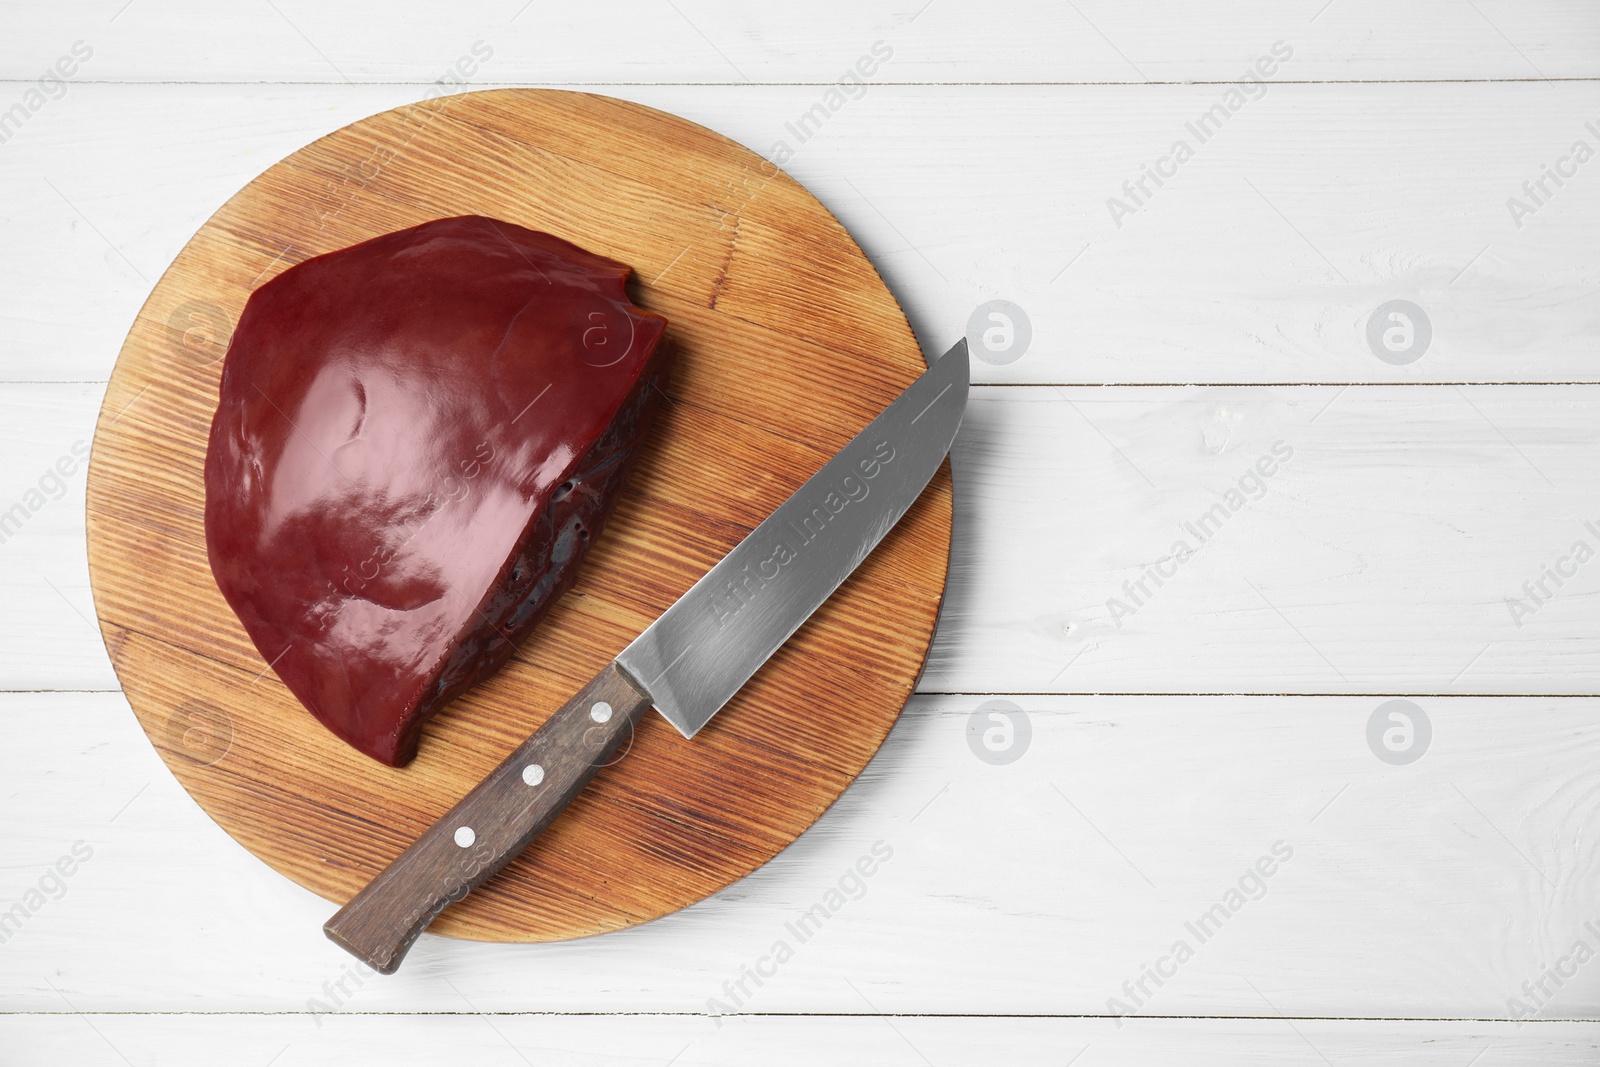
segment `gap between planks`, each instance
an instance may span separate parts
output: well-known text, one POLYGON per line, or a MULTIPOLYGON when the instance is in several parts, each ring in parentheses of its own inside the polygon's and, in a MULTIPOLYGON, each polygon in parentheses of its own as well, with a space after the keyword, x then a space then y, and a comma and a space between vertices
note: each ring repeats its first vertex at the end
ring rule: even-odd
MULTIPOLYGON (((770 1019, 793 1018, 816 1019, 957 1019, 1076 1020, 1112 1022, 1130 1017, 1097 1014, 1053 1013, 909 1012, 731 1012, 716 1016, 686 1011, 473 1011, 419 1010, 415 1011, 337 1011, 340 1017, 474 1017, 483 1016, 517 1018, 711 1018, 770 1019)), ((1137 1021, 1238 1021, 1261 1022, 1448 1023, 1517 1024, 1521 1025, 1588 1024, 1600 1026, 1600 1019, 1581 1017, 1546 1017, 1519 1020, 1503 1017, 1479 1016, 1396 1016, 1211 1014, 1179 1015, 1141 1014, 1134 1017, 1137 1021)), ((122 1017, 177 1018, 194 1016, 241 1017, 299 1017, 326 1013, 306 1011, 257 1011, 235 1010, 197 1011, 0 1011, 0 1017, 122 1017)))
MULTIPOLYGON (((706 88, 831 88, 838 83, 830 81, 603 81, 491 82, 473 83, 471 90, 495 88, 701 87, 706 88)), ((1114 86, 1145 87, 1174 86, 1229 86, 1240 84, 1235 80, 1129 80, 1067 81, 1023 80, 938 81, 920 80, 873 82, 874 87, 1060 87, 1064 88, 1114 86)), ((325 86, 339 88, 385 87, 432 88, 434 81, 388 80, 371 81, 299 80, 275 80, 271 81, 74 79, 73 85, 227 87, 325 86)), ((1273 79, 1273 85, 1305 85, 1542 84, 1600 82, 1600 76, 1524 77, 1468 78, 1273 79)), ((37 79, 0 78, 0 86, 11 85, 30 87, 37 84, 37 79)))

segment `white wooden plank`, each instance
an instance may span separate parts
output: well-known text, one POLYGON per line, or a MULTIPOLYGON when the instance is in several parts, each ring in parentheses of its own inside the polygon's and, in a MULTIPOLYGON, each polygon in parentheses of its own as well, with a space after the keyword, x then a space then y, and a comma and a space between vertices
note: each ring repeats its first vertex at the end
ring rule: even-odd
MULTIPOLYGON (((1562 563, 1579 540, 1600 551, 1592 457, 1600 443, 1600 386, 1302 388, 979 388, 956 448, 958 514, 947 600, 923 688, 935 692, 1600 693, 1600 636, 1593 624, 1600 564, 1562 563), (1575 573, 1558 587, 1542 573, 1557 564, 1575 573), (1173 552, 1180 540, 1196 551, 1180 565, 1173 552)), ((18 609, 0 614, 0 689, 115 687, 95 628, 81 541, 82 473, 0 547, 0 583, 18 609)), ((0 469, 0 512, 22 501, 68 448, 91 432, 99 389, 82 385, 0 386, 0 420, 8 426, 10 462, 0 469)))
POLYGON ((0 514, 0 597, 14 609, 0 616, 13 618, 11 623, 0 622, 0 660, 19 666, 18 672, 0 671, 19 687, 50 689, 114 689, 118 685, 95 624, 84 540, 84 505, 87 458, 103 387, 95 384, 13 385, 0 389, 0 514))
POLYGON ((798 6, 744 4, 734 0, 679 0, 675 4, 633 3, 602 19, 580 6, 505 0, 433 5, 415 0, 392 4, 314 5, 303 0, 221 7, 192 0, 98 0, 46 5, 17 5, 0 48, 0 70, 6 78, 32 79, 78 39, 95 49, 78 77, 110 80, 430 82, 446 75, 477 40, 491 47, 494 77, 510 81, 609 82, 831 82, 877 39, 892 44, 895 56, 883 78, 896 81, 1209 81, 1237 79, 1274 40, 1291 40, 1299 49, 1291 77, 1310 79, 1526 78, 1595 76, 1600 35, 1590 8, 1576 0, 1381 3, 1375 0, 1281 4, 1263 0, 1125 4, 1094 0, 1058 5, 1017 0, 853 3, 835 0, 798 6))
POLYGON ((1597 1046, 1596 1023, 1564 1022, 1517 1029, 1505 1023, 1236 1020, 1148 1020, 1117 1029, 1104 1021, 1079 1019, 751 1018, 727 1022, 720 1030, 702 1019, 657 1016, 363 1016, 335 1018, 318 1028, 301 1016, 39 1016, 0 1018, 0 1040, 31 1062, 64 1061, 84 1066, 213 1067, 222 1047, 232 1063, 299 1067, 379 1060, 396 1064, 476 1063, 489 1067, 535 1064, 594 1065, 813 1065, 819 1062, 880 1067, 1059 1065, 1077 1056, 1082 1067, 1131 1067, 1176 1061, 1201 1067, 1325 1067, 1325 1062, 1356 1062, 1383 1067, 1458 1067, 1484 1056, 1488 1064, 1551 1067, 1592 1064, 1597 1046))
MULTIPOLYGON (((1571 235, 1600 227, 1600 162, 1589 163, 1537 205, 1521 187, 1567 158, 1576 140, 1600 151, 1600 82, 1501 85, 1281 85, 1246 106, 1203 144, 1188 128, 1228 91, 1215 85, 1035 87, 882 86, 851 102, 803 145, 787 127, 818 99, 815 87, 627 87, 608 90, 697 120, 768 154, 781 139, 795 152, 787 167, 833 208, 881 267, 927 347, 942 351, 984 301, 1002 297, 1022 307, 1032 323, 1032 345, 1010 364, 978 363, 976 381, 1012 383, 1596 381, 1593 339, 1600 266, 1571 235), (1395 366, 1374 354, 1366 330, 1379 307, 1398 298, 1421 305, 1432 337, 1416 362, 1395 366), (1123 191, 1183 139, 1195 152, 1163 186, 1123 191), (1514 221, 1507 202, 1515 197, 1537 210, 1514 221), (1135 210, 1113 219, 1112 197, 1135 210)), ((158 274, 213 209, 272 162, 332 128, 417 97, 416 87, 80 86, 1 144, 0 209, 13 255, 0 262, 0 380, 104 380, 131 321, 158 274)))
POLYGON ((1381 761, 1367 745, 1375 698, 1020 697, 1030 740, 1009 765, 978 759, 967 732, 984 697, 918 697, 872 766, 815 827, 765 868, 708 901, 638 929, 556 946, 499 946, 425 938, 396 977, 364 979, 318 929, 332 908, 264 867, 207 820, 163 769, 117 695, 37 694, 0 697, 8 833, 0 841, 0 903, 8 908, 80 839, 94 851, 0 948, 0 1010, 381 1012, 450 1011, 856 1013, 1113 1015, 1149 966, 1169 971, 1138 1008, 1142 1014, 1512 1019, 1520 998, 1543 1019, 1588 1018, 1600 1010, 1600 963, 1571 959, 1577 941, 1600 950, 1599 853, 1586 827, 1600 814, 1600 702, 1592 698, 1420 698, 1432 737, 1421 759, 1403 767, 1381 761), (880 841, 892 854, 804 941, 790 928, 880 841), (1249 895, 1203 942, 1187 927, 1240 887, 1249 895), (1246 876, 1276 846, 1282 859, 1265 879, 1246 876), (1180 939, 1194 954, 1179 965, 1167 957, 1180 939), (1547 994, 1536 1003, 1522 985, 1544 981, 1547 994), (758 989, 741 972, 758 966, 768 973, 758 989), (1545 973, 1554 966, 1568 971, 1559 988, 1545 973), (781 939, 793 954, 780 962, 772 954, 781 939))
POLYGON ((1600 550, 1592 458, 1600 431, 1600 393, 1593 387, 1377 387, 1360 388, 1010 389, 978 392, 956 446, 958 495, 964 506, 945 609, 924 686, 957 691, 1593 693, 1600 690, 1600 642, 1593 625, 1600 568, 1571 558, 1600 550), (1558 585, 1543 575, 1547 566, 1573 572, 1558 585))

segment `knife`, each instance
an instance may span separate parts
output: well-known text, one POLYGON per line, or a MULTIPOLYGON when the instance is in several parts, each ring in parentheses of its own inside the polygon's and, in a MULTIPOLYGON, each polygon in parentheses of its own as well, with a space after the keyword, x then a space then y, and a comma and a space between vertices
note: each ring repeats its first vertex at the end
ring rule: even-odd
POLYGON ((382 974, 394 973, 415 940, 437 914, 503 868, 557 817, 612 755, 651 705, 690 740, 854 570, 916 500, 939 467, 961 423, 968 395, 970 359, 963 339, 911 385, 473 789, 323 925, 326 936, 382 974))

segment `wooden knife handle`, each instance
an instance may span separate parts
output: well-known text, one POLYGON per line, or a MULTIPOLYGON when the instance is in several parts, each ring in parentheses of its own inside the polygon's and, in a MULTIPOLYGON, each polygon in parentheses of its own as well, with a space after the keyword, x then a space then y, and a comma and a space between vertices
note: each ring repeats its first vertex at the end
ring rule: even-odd
POLYGON ((416 938, 447 905, 461 899, 518 855, 577 795, 601 767, 612 761, 619 745, 632 737, 634 725, 651 703, 647 696, 611 662, 468 794, 323 925, 326 936, 381 973, 394 973, 416 938))

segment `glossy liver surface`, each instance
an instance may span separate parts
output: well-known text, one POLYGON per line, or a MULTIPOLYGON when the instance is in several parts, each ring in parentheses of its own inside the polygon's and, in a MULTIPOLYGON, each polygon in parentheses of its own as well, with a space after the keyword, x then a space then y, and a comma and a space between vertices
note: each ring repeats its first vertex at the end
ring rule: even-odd
POLYGON ((624 291, 629 268, 551 236, 484 217, 440 219, 305 261, 262 285, 246 304, 227 352, 205 465, 208 558, 219 586, 261 654, 307 709, 344 740, 384 763, 402 766, 415 755, 423 722, 439 707, 498 668, 574 578, 587 547, 600 533, 661 397, 672 359, 663 317, 634 306, 624 291))

